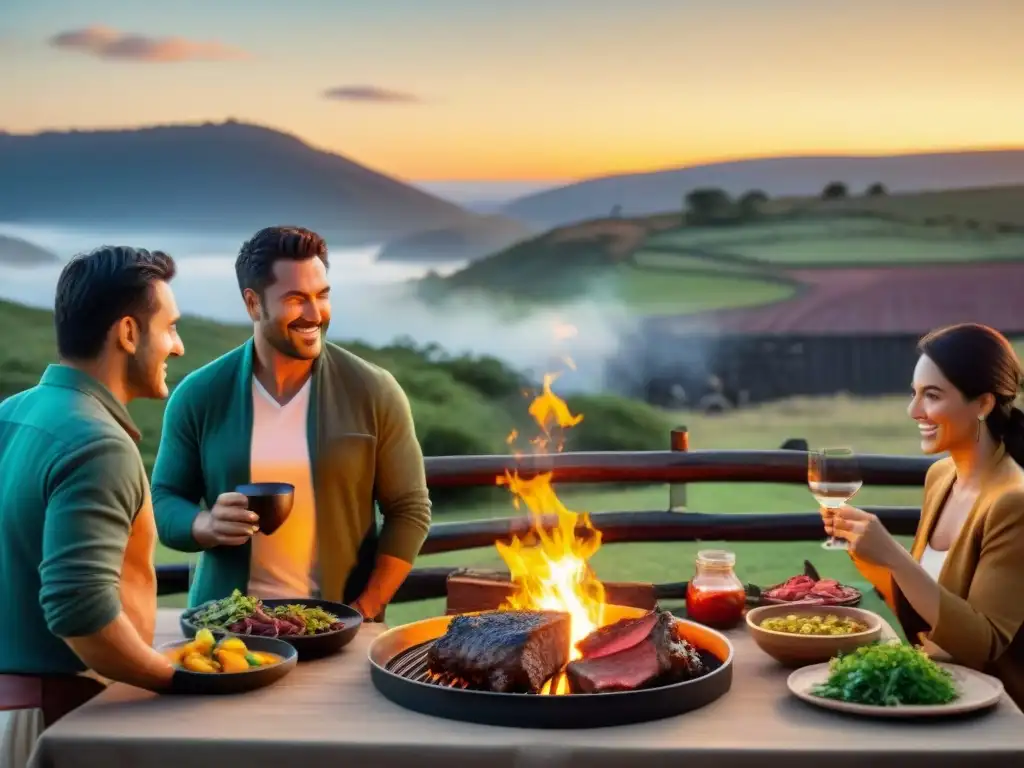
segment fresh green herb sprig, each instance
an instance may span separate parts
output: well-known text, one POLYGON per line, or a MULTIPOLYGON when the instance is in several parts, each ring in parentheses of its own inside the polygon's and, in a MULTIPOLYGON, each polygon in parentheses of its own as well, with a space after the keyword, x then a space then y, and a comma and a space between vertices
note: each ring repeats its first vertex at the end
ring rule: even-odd
POLYGON ((846 702, 877 706, 921 705, 943 705, 958 698, 959 692, 951 674, 932 660, 920 649, 898 641, 863 646, 848 654, 841 654, 830 661, 830 673, 828 679, 811 691, 812 695, 846 702))
POLYGON ((258 598, 245 596, 236 588, 231 596, 201 606, 188 620, 198 628, 221 628, 243 620, 253 614, 260 603, 258 598))

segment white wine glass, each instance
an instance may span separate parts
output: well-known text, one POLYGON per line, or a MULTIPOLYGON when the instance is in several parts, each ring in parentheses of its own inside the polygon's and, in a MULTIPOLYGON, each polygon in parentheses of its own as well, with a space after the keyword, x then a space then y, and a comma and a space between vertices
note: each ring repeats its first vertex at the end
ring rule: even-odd
MULTIPOLYGON (((841 508, 857 493, 863 484, 857 459, 851 448, 826 448, 821 450, 808 452, 808 486, 815 499, 821 507, 833 510, 841 508)), ((833 535, 822 544, 823 549, 833 549, 844 550, 848 548, 848 542, 833 535)))

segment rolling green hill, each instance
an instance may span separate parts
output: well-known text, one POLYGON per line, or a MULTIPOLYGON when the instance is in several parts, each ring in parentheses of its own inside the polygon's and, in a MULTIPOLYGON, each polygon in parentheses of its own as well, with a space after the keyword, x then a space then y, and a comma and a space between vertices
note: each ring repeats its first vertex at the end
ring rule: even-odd
POLYGON ((756 215, 700 226, 689 224, 681 212, 638 218, 606 218, 557 228, 476 262, 444 279, 433 275, 420 283, 422 295, 435 300, 454 295, 483 292, 498 301, 549 303, 583 299, 624 304, 640 314, 684 314, 716 309, 762 305, 787 300, 798 292, 802 282, 790 271, 809 268, 859 267, 1024 261, 1024 187, 998 188, 856 198, 834 201, 786 199, 768 201, 756 215))
POLYGON ((796 289, 796 283, 781 276, 764 273, 737 274, 712 263, 687 269, 671 264, 664 267, 636 261, 631 253, 619 254, 615 241, 604 235, 562 241, 556 236, 546 235, 522 243, 487 259, 477 262, 448 278, 428 278, 421 285, 421 292, 429 298, 438 299, 455 294, 485 293, 493 295, 496 301, 560 302, 583 298, 600 302, 620 304, 648 313, 712 310, 727 307, 763 304, 788 298, 796 289))

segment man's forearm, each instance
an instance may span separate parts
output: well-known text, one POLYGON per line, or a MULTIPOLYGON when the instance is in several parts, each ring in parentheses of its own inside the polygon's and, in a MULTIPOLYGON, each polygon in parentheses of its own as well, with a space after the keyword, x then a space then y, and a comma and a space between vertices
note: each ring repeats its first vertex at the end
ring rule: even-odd
POLYGON ((370 575, 366 588, 356 601, 356 608, 369 618, 375 617, 392 599, 407 577, 412 567, 412 563, 387 555, 377 555, 374 568, 370 575))
POLYGON ((155 691, 163 690, 169 685, 175 670, 168 659, 143 641, 127 616, 122 612, 111 622, 97 632, 90 635, 64 638, 67 644, 91 670, 108 679, 155 691))

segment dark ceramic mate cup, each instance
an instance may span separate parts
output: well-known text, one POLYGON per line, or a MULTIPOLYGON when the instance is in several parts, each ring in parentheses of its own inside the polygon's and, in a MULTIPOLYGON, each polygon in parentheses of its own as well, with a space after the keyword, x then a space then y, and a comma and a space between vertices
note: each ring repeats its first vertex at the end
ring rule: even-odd
POLYGON ((294 498, 294 486, 286 483, 265 482, 248 484, 238 486, 235 491, 245 496, 248 500, 247 508, 258 516, 260 532, 266 535, 271 535, 286 521, 292 510, 294 498))

